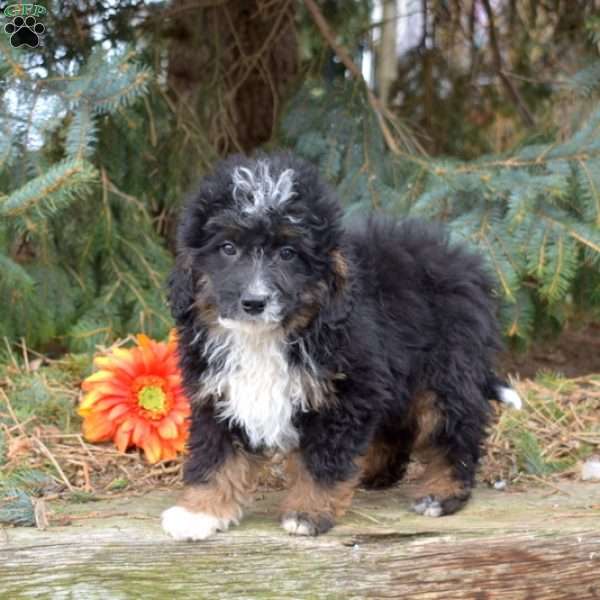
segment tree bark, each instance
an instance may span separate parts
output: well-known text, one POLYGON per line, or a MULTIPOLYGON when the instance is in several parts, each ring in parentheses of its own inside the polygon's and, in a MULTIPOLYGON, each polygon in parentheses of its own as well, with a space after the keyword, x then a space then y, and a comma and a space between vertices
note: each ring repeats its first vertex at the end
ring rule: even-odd
POLYGON ((384 105, 388 106, 391 99, 389 97, 390 89, 395 79, 397 62, 396 49, 397 7, 397 0, 384 0, 383 5, 383 21, 381 29, 381 37, 377 52, 378 60, 378 68, 377 73, 379 97, 384 105))
POLYGON ((483 4, 488 20, 488 26, 490 46, 492 53, 494 65, 497 75, 506 91, 508 97, 512 101, 526 126, 531 127, 535 126, 535 121, 524 100, 516 87, 504 71, 502 55, 497 37, 495 23, 494 14, 489 0, 482 0, 483 4))
POLYGON ((199 118, 201 127, 207 131, 209 139, 221 155, 236 151, 248 152, 270 139, 279 114, 281 103, 289 84, 297 73, 297 48, 294 21, 295 3, 290 0, 247 0, 243 2, 232 0, 215 0, 203 2, 196 0, 174 0, 166 12, 169 22, 168 89, 183 118, 199 118))

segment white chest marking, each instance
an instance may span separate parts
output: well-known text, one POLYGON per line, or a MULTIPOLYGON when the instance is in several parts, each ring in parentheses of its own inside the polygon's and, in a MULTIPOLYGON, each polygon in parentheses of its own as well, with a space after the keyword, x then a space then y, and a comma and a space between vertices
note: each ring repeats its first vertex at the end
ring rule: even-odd
POLYGON ((298 446, 298 433, 291 422, 295 410, 307 410, 308 402, 300 373, 289 366, 285 355, 284 340, 277 331, 233 328, 225 330, 209 342, 205 351, 210 368, 202 383, 201 396, 212 395, 216 400, 217 416, 244 428, 253 447, 265 446, 286 451, 298 446))

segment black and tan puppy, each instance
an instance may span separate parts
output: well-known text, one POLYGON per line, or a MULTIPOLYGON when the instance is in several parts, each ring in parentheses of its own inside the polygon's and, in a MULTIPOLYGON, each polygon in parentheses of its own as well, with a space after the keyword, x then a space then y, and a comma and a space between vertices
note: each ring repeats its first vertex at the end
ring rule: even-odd
POLYGON ((493 374, 492 364, 500 342, 491 283, 480 258, 463 247, 451 245, 442 229, 415 221, 393 222, 375 216, 352 228, 343 227, 341 207, 333 191, 320 179, 315 167, 286 154, 251 159, 238 156, 222 161, 191 198, 181 218, 177 262, 170 281, 170 303, 178 326, 180 358, 186 390, 193 404, 189 451, 184 470, 185 490, 178 504, 162 513, 163 528, 176 539, 204 539, 240 520, 244 504, 250 500, 260 462, 275 451, 288 453, 291 487, 282 508, 282 526, 292 534, 313 535, 327 531, 350 504, 354 488, 361 483, 368 487, 391 486, 401 478, 412 452, 420 451, 428 465, 414 510, 432 518, 459 510, 469 498, 490 412, 489 398, 519 404, 519 397, 493 374))

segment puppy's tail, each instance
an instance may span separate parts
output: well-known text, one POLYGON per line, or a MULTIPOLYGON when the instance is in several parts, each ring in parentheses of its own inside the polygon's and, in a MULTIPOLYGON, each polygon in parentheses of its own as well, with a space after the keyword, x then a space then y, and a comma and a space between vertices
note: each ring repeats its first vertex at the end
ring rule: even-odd
POLYGON ((491 372, 486 387, 486 396, 489 398, 507 405, 515 409, 520 410, 523 405, 522 399, 519 395, 506 381, 499 378, 491 372))

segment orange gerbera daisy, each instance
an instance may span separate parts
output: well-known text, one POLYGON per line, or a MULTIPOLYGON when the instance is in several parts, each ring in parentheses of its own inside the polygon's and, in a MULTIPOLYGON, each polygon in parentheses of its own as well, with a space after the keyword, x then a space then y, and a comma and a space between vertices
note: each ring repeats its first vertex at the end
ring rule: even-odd
POLYGON ((79 414, 84 417, 83 432, 86 439, 92 442, 113 441, 121 453, 133 446, 142 448, 148 461, 152 463, 176 457, 177 452, 183 451, 188 434, 188 419, 191 411, 189 402, 183 392, 177 360, 175 335, 170 335, 168 342, 157 342, 144 335, 137 335, 137 346, 129 349, 115 348, 105 355, 96 357, 93 364, 100 369, 83 381, 82 388, 86 393, 80 401, 79 414))

